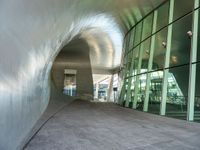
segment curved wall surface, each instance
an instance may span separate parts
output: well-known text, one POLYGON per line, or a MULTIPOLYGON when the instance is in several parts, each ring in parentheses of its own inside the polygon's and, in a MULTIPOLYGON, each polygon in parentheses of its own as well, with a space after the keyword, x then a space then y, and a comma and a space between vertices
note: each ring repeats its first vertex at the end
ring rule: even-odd
MULTIPOLYGON (((1 109, 0 118, 0 150, 10 150, 19 149, 21 145, 36 122, 44 112, 49 102, 50 92, 50 72, 54 61, 57 55, 62 48, 77 35, 81 35, 85 38, 93 52, 93 58, 99 58, 96 60, 104 61, 104 63, 93 64, 94 66, 110 68, 117 67, 120 63, 123 31, 126 31, 126 28, 121 20, 127 20, 128 13, 132 13, 136 15, 140 12, 140 16, 133 20, 140 19, 143 15, 147 14, 150 10, 158 5, 158 2, 146 0, 141 1, 135 0, 131 1, 117 0, 107 0, 103 1, 85 0, 36 0, 32 1, 22 0, 0 0, 0 18, 1 22, 0 27, 0 111, 1 109), (145 10, 136 8, 138 2, 142 2, 145 10), (106 54, 111 54, 112 58, 103 59, 98 56, 106 56, 106 54), (103 33, 107 36, 101 36, 97 33, 103 33), (119 17, 124 15, 126 17, 119 17), (132 11, 126 11, 130 9, 132 11), (103 51, 105 54, 101 54, 103 51)), ((135 23, 129 21, 128 25, 135 23)))
POLYGON ((9 1, 0 1, 0 18, 1 22, 0 31, 0 47, 1 51, 0 60, 0 111, 1 109, 0 118, 0 128, 1 132, 0 137, 0 149, 5 150, 10 150, 17 149, 26 136, 40 117, 48 105, 50 92, 49 77, 52 64, 57 54, 63 46, 67 44, 72 38, 83 30, 89 28, 96 28, 100 27, 103 31, 107 27, 117 28, 110 23, 114 22, 109 20, 103 15, 101 13, 99 17, 95 17, 99 13, 93 13, 92 8, 89 12, 85 7, 82 1, 66 1, 60 0, 58 1, 48 0, 38 1, 13 0, 9 1), (98 24, 98 19, 108 20, 102 24, 98 24))

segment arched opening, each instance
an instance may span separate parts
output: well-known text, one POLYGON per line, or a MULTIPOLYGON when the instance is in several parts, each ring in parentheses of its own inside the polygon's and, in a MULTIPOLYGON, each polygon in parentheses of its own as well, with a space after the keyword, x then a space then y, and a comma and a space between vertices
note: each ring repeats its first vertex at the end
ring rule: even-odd
POLYGON ((92 71, 90 59, 89 54, 90 50, 88 45, 86 41, 80 38, 75 38, 65 46, 64 46, 60 52, 57 56, 53 64, 52 71, 52 80, 55 87, 59 92, 63 92, 64 93, 68 92, 67 94, 71 96, 75 96, 81 98, 92 99, 93 97, 93 84, 92 71), (71 89, 65 89, 71 86, 74 86, 75 83, 76 87, 76 88, 71 91, 69 90, 71 89))

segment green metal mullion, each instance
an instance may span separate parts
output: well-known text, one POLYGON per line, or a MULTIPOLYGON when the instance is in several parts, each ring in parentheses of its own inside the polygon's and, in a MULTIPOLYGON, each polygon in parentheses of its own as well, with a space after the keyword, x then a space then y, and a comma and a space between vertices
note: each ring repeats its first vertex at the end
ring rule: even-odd
MULTIPOLYGON (((157 23, 158 11, 156 10, 155 9, 153 19, 153 23, 152 34, 155 34, 152 36, 151 41, 150 54, 149 58, 148 67, 148 71, 149 73, 152 69, 153 62, 153 58, 155 47, 155 35, 157 23)), ((145 99, 143 109, 143 111, 147 112, 148 110, 149 99, 150 85, 151 77, 150 75, 152 74, 148 73, 147 76, 146 84, 145 95, 145 99)))
MULTIPOLYGON (((191 52, 190 69, 189 85, 188 94, 188 102, 187 119, 189 121, 193 121, 194 119, 194 108, 195 96, 196 74, 196 64, 192 64, 192 63, 197 61, 197 55, 198 37, 198 24, 199 14, 199 10, 195 10, 193 16, 193 32, 191 46, 191 52)), ((199 0, 195 0, 194 3, 194 8, 200 7, 199 6, 199 0)))
MULTIPOLYGON (((169 22, 170 26, 169 24, 168 28, 167 45, 165 59, 165 63, 164 67, 167 68, 169 67, 170 59, 170 54, 172 39, 173 24, 170 24, 173 22, 174 6, 174 0, 170 0, 169 17, 169 22)), ((163 84, 162 91, 162 95, 160 109, 160 115, 165 115, 166 113, 166 107, 167 97, 167 93, 168 79, 169 69, 164 69, 163 84)))
MULTIPOLYGON (((120 95, 120 99, 119 104, 122 105, 123 105, 124 98, 125 94, 126 86, 126 76, 127 72, 126 74, 127 70, 127 68, 126 66, 123 70, 122 75, 123 80, 122 78, 123 82, 123 83, 120 95)), ((126 63, 127 63, 127 62, 126 61, 126 63)))
MULTIPOLYGON (((138 92, 139 88, 138 83, 139 85, 139 77, 137 74, 136 78, 135 85, 134 98, 133 105, 133 109, 136 109, 137 107, 138 92)), ((140 45, 140 49, 139 47, 140 51, 138 65, 137 73, 138 75, 140 73, 142 61, 143 47, 142 45, 144 44, 140 45)))
MULTIPOLYGON (((194 9, 198 8, 200 6, 199 2, 200 4, 200 1, 198 0, 194 0, 194 9)), ((199 14, 198 13, 198 15, 199 15, 199 14)))
MULTIPOLYGON (((138 92, 139 88, 138 83, 139 85, 139 76, 136 76, 135 87, 134 95, 134 99, 132 107, 134 109, 138 108, 137 107, 138 92)), ((137 74, 139 74, 141 71, 142 59, 143 51, 144 47, 143 49, 143 44, 144 43, 140 44, 139 53, 139 58, 137 70, 137 74)), ((141 33, 141 37, 140 41, 142 41, 142 40, 143 36, 142 38, 143 32, 142 34, 143 30, 143 26, 144 22, 142 22, 142 28, 141 26, 142 30, 141 33)))

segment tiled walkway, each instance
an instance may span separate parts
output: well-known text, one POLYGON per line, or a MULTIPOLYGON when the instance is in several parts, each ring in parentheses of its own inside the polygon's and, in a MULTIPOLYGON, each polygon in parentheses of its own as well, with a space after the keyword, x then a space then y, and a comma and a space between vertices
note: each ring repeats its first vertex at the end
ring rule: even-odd
POLYGON ((98 103, 76 100, 58 113, 51 119, 47 123, 38 133, 28 145, 26 150, 200 150, 200 124, 194 123, 189 123, 184 121, 167 118, 140 112, 130 109, 123 108, 117 105, 109 103, 98 103))

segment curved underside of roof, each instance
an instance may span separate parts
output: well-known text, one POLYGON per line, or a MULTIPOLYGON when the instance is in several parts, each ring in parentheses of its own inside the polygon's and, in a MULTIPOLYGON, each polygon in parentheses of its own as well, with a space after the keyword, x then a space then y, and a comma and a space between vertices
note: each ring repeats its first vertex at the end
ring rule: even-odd
POLYGON ((39 1, 12 0, 8 1, 1 1, 0 19, 2 20, 0 30, 2 36, 1 39, 1 47, 6 47, 11 50, 15 49, 16 52, 24 50, 30 53, 31 50, 44 52, 43 56, 59 52, 60 48, 67 44, 70 40, 79 35, 87 40, 96 56, 100 53, 106 51, 112 56, 113 60, 109 60, 107 64, 101 64, 101 62, 97 62, 96 66, 112 68, 119 65, 120 61, 122 42, 124 35, 130 28, 147 14, 164 1, 165 0, 108 0, 104 1, 84 0, 85 1, 77 0, 69 1, 71 0, 47 0, 39 1), (12 44, 7 44, 10 43, 12 38, 12 44))

